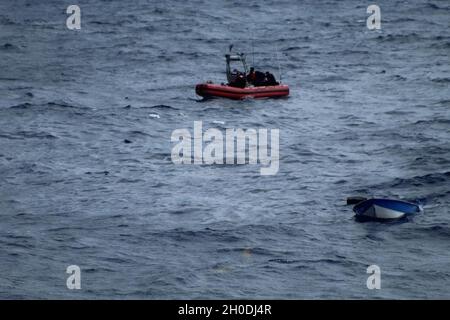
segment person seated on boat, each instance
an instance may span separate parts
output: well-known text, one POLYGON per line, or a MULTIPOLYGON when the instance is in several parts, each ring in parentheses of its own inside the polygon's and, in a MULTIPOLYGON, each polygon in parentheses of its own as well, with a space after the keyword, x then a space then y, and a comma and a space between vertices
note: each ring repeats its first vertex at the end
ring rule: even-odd
POLYGON ((229 84, 230 86, 240 88, 245 88, 247 84, 246 77, 244 73, 238 72, 236 76, 229 84))
POLYGON ((272 86, 279 85, 279 84, 276 80, 274 76, 274 75, 269 72, 266 72, 265 75, 265 85, 268 86, 272 86))
POLYGON ((240 72, 236 69, 233 69, 231 73, 231 78, 230 82, 234 82, 237 77, 238 77, 239 73, 240 72))
POLYGON ((255 72, 254 67, 251 67, 249 72, 246 78, 247 78, 247 82, 250 84, 254 84, 255 78, 256 80, 256 76, 255 72))
POLYGON ((255 78, 253 82, 253 85, 256 86, 265 86, 265 75, 264 73, 259 71, 255 71, 255 78))

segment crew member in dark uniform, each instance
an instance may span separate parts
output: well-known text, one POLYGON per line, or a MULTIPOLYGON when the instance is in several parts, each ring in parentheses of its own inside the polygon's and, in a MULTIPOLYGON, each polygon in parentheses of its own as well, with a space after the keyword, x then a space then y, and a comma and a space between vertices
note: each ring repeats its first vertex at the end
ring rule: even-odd
POLYGON ((255 80, 256 80, 256 76, 255 71, 253 67, 251 67, 249 72, 246 78, 247 78, 247 82, 250 84, 254 84, 255 80))
POLYGON ((247 84, 247 82, 245 74, 241 72, 237 72, 237 74, 235 78, 233 80, 229 85, 233 87, 241 88, 245 88, 247 84))
POLYGON ((276 81, 276 80, 273 74, 272 74, 268 72, 266 72, 265 75, 265 85, 268 86, 272 86, 280 84, 276 81))
POLYGON ((264 73, 259 71, 255 71, 255 79, 253 83, 254 86, 264 86, 265 84, 265 77, 264 73))

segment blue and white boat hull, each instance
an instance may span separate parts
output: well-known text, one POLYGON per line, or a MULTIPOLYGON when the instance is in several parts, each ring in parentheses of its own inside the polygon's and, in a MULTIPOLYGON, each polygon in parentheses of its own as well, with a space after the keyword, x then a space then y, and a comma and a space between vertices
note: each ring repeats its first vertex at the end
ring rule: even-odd
POLYGON ((417 204, 399 200, 383 199, 370 199, 363 201, 354 206, 353 210, 357 216, 361 217, 384 220, 389 219, 399 219, 422 211, 422 208, 417 204))

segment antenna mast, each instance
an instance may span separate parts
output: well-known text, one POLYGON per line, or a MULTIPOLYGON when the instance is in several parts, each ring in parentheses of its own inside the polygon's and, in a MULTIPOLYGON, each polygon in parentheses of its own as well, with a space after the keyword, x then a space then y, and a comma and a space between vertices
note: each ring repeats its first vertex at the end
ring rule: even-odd
POLYGON ((278 63, 279 75, 279 81, 281 84, 282 80, 281 66, 280 62, 279 57, 278 47, 276 44, 276 54, 278 63))
POLYGON ((254 34, 252 31, 252 67, 255 67, 254 58, 254 34))

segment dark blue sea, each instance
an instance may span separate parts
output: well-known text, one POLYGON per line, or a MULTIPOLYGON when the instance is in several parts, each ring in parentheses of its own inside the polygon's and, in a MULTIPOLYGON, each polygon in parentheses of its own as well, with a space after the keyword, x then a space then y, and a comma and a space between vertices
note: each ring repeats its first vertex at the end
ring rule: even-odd
POLYGON ((244 298, 283 299, 450 298, 450 3, 446 1, 376 1, 381 10, 381 30, 369 30, 366 25, 368 1, 221 1, 217 0, 167 1, 63 1, 1 0, 0 5, 0 299, 157 299, 244 298), (171 159, 171 132, 182 127, 192 131, 194 121, 203 121, 204 128, 264 128, 280 130, 280 163, 277 175, 261 176, 258 165, 175 165, 171 159), (290 98, 236 101, 221 99, 203 100, 195 94, 195 84, 207 81, 225 82, 225 55, 231 42, 236 50, 247 52, 249 62, 261 70, 269 70, 290 86, 290 98), (345 197, 358 195, 425 201, 424 212, 399 223, 357 222, 345 197), (81 30, 68 30, 66 8, 73 3, 81 8, 81 30), (77 264, 81 270, 81 290, 68 290, 66 267, 77 264), (366 268, 377 264, 381 270, 381 289, 368 290, 366 268))

